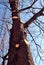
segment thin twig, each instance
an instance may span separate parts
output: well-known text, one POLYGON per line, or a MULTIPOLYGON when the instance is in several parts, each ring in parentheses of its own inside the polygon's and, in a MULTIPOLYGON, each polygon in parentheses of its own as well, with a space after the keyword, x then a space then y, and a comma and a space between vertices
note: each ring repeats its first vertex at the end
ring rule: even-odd
POLYGON ((40 28, 43 32, 44 34, 44 30, 35 22, 33 22, 34 24, 40 28))
POLYGON ((35 4, 37 0, 33 2, 32 5, 22 9, 17 12, 19 12, 29 9, 35 4))
POLYGON ((35 41, 32 35, 28 29, 27 30, 28 32, 32 38, 36 46, 37 51, 38 55, 42 61, 44 61, 41 57, 39 53, 38 47, 41 48, 41 46, 35 42, 35 41))
POLYGON ((30 18, 25 24, 24 22, 24 27, 27 28, 33 21, 37 19, 37 17, 41 16, 42 12, 43 14, 44 8, 44 6, 41 10, 32 17, 31 16, 31 20, 30 18))

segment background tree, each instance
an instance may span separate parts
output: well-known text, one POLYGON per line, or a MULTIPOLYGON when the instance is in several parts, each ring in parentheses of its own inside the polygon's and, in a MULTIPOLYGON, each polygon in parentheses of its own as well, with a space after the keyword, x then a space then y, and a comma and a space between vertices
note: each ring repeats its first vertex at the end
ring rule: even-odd
MULTIPOLYGON (((44 21, 41 21, 43 19, 44 20, 43 18, 44 18, 44 5, 43 5, 44 2, 43 0, 40 0, 38 1, 38 0, 31 0, 31 1, 28 0, 28 1, 25 1, 25 0, 19 0, 19 9, 18 9, 18 13, 19 13, 20 18, 22 20, 23 19, 23 21, 25 21, 25 22, 23 22, 24 23, 24 26, 26 29, 25 31, 29 34, 30 34, 31 37, 32 37, 32 39, 30 39, 31 40, 31 43, 34 41, 35 45, 34 44, 32 45, 35 48, 34 51, 35 51, 35 49, 37 50, 37 53, 36 56, 35 56, 36 58, 35 59, 37 58, 38 55, 40 60, 44 61, 43 59, 43 57, 41 57, 43 55, 43 51, 40 44, 38 45, 38 43, 37 43, 39 41, 40 42, 37 38, 40 36, 41 37, 43 38, 44 37, 44 34, 43 33, 44 33, 44 29, 43 28, 44 27, 44 21), (24 20, 24 18, 23 18, 25 14, 27 16, 27 19, 24 20), (35 31, 34 29, 34 32, 33 32, 34 27, 35 29, 38 29, 35 31), (40 6, 40 8, 36 4, 38 4, 40 6), (34 33, 34 32, 39 31, 40 32, 34 33), (36 45, 36 48, 35 48, 35 45, 36 45), (29 28, 27 29, 27 27, 29 28), (36 5, 36 8, 35 5, 36 5), (29 3, 27 4, 27 3, 29 3), (35 21, 35 20, 37 20, 35 21), (36 40, 36 42, 35 41, 36 40), (42 55, 41 54, 42 53, 42 55), (32 22, 33 22, 33 23, 32 22), (31 25, 30 25, 31 24, 31 25), (30 26, 29 25, 30 25, 30 26), (37 34, 38 33, 38 34, 37 34), (38 40, 38 41, 37 41, 38 40), (34 45, 34 46, 33 45, 34 45)), ((1 19, 0 22, 1 22, 0 27, 1 30, 0 30, 0 34, 1 36, 0 36, 1 38, 0 38, 1 40, 0 40, 1 41, 0 44, 2 47, 0 47, 1 50, 0 51, 1 52, 1 55, 3 54, 4 56, 5 54, 3 54, 4 53, 4 50, 3 49, 6 44, 5 43, 7 43, 5 42, 6 40, 4 40, 5 38, 4 37, 6 37, 7 38, 7 36, 9 36, 8 33, 9 32, 12 23, 12 21, 11 21, 11 15, 10 16, 11 12, 10 13, 11 9, 9 5, 9 3, 8 3, 9 1, 7 0, 6 2, 5 0, 0 1, 1 9, 0 10, 1 10, 1 12, 3 12, 4 14, 3 14, 3 16, 0 16, 0 18, 1 19), (6 13, 4 13, 5 12, 5 9, 7 10, 6 13), (2 7, 4 7, 2 8, 2 7), (7 13, 9 13, 7 14, 7 13), (8 25, 8 24, 10 24, 8 25), (4 34, 2 35, 2 34, 4 34), (2 10, 3 9, 3 10, 2 10), (5 14, 6 14, 6 15, 5 14), (6 16, 7 15, 7 16, 6 16), (8 15, 9 15, 9 16, 8 15), (6 30, 5 29, 6 29, 6 30), (4 44, 5 44, 5 45, 4 44)), ((9 45, 7 44, 7 46, 9 45)), ((3 57, 2 55, 1 57, 3 57)), ((1 14, 2 15, 2 14, 1 14)), ((42 43, 41 44, 42 44, 42 43)))

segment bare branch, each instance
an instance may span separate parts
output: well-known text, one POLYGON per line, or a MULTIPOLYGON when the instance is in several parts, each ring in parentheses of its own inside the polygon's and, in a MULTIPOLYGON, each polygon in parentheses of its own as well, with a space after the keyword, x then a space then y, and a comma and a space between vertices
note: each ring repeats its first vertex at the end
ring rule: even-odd
POLYGON ((18 11, 19 12, 29 9, 35 4, 37 0, 35 0, 32 4, 31 6, 24 8, 18 11))
POLYGON ((6 4, 6 2, 0 2, 0 4, 1 4, 11 11, 11 10, 6 4))
POLYGON ((41 50, 42 49, 40 45, 36 43, 32 35, 28 29, 27 30, 28 32, 32 38, 36 46, 37 51, 38 55, 40 58, 40 60, 44 61, 39 53, 38 46, 41 50))
POLYGON ((8 56, 9 52, 3 57, 2 56, 3 60, 2 65, 6 64, 5 63, 5 60, 8 60, 8 58, 5 58, 8 56))
POLYGON ((39 20, 38 18, 37 21, 38 21, 42 24, 44 24, 44 22, 39 20))
POLYGON ((25 23, 24 26, 26 29, 37 17, 41 16, 44 10, 44 6, 39 12, 35 14, 32 18, 25 23))
POLYGON ((39 22, 35 23, 37 22, 32 22, 37 26, 44 32, 44 31, 37 23, 39 22))
POLYGON ((2 57, 0 56, 2 59, 8 59, 5 57, 7 57, 9 53, 6 54, 6 55, 2 57))
POLYGON ((28 32, 32 38, 35 44, 36 45, 37 45, 32 35, 28 29, 27 30, 28 32))
POLYGON ((37 9, 42 9, 39 7, 32 7, 30 8, 37 9))

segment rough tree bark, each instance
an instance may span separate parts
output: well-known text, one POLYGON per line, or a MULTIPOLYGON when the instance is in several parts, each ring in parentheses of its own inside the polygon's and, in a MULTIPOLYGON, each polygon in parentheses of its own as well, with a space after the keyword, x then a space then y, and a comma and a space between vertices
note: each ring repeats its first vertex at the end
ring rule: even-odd
POLYGON ((30 51, 30 48, 28 48, 28 46, 25 41, 26 40, 25 37, 26 33, 23 31, 25 30, 23 25, 20 21, 20 19, 17 12, 18 10, 17 11, 18 5, 18 0, 9 0, 12 13, 12 17, 13 23, 12 29, 10 31, 11 34, 10 35, 9 50, 8 49, 9 52, 8 57, 8 61, 7 65, 34 65, 33 59, 30 51), (29 49, 29 53, 28 50, 29 49))

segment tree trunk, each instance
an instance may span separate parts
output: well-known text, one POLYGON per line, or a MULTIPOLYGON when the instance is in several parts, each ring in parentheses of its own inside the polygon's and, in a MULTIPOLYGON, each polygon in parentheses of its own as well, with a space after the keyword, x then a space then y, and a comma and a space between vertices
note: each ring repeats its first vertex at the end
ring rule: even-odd
POLYGON ((24 40, 24 34, 25 36, 24 31, 24 27, 20 26, 23 25, 20 21, 17 11, 17 9, 18 1, 16 0, 9 0, 12 13, 12 17, 13 23, 12 29, 10 31, 11 34, 10 35, 9 50, 8 49, 9 52, 8 57, 8 61, 7 65, 34 65, 32 56, 30 50, 30 48, 28 53, 28 46, 24 40), (28 57, 28 55, 29 55, 29 56, 28 57))

